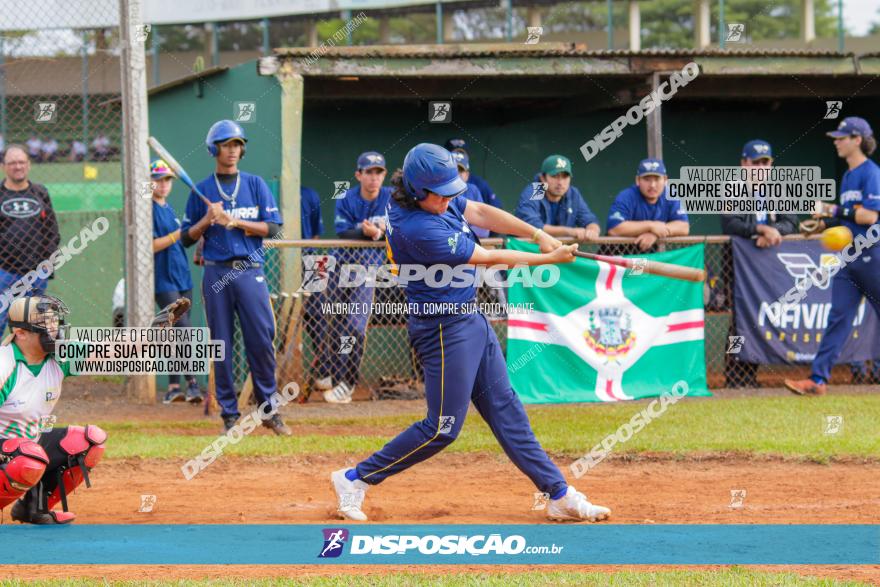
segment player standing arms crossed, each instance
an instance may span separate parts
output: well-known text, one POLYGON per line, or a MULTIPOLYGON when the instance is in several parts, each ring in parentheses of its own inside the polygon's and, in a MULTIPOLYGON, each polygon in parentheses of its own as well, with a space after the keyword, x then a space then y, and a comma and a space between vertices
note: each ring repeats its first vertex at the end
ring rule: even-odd
MULTIPOLYGON (((802 380, 785 380, 784 384, 791 391, 799 395, 824 395, 832 367, 853 327, 853 323, 862 295, 872 305, 876 313, 880 316, 880 251, 869 249, 853 260, 846 259, 848 247, 840 253, 847 263, 832 277, 832 300, 826 328, 813 364, 810 378, 802 380)), ((827 133, 832 138, 839 157, 847 160, 848 168, 841 182, 840 205, 822 204, 822 211, 813 216, 833 219, 828 224, 841 224, 849 228, 855 239, 864 239, 869 226, 877 223, 880 209, 880 167, 868 158, 877 147, 870 124, 860 117, 848 117, 841 122, 837 130, 827 133)))
MULTIPOLYGON (((282 220, 275 200, 267 184, 261 177, 239 171, 238 162, 244 156, 247 139, 241 126, 231 120, 222 120, 211 126, 206 138, 207 149, 216 160, 216 172, 196 186, 212 202, 209 207, 194 191, 190 194, 181 231, 181 240, 187 248, 204 237, 204 274, 202 288, 208 323, 212 339, 225 341, 225 361, 215 363, 216 394, 226 432, 233 427, 240 416, 236 394, 232 361, 234 313, 238 315, 257 404, 267 402, 277 390, 275 375, 276 365, 274 344, 275 326, 268 288, 262 268, 263 237, 273 237, 281 231, 282 220)), ((292 435, 291 431, 277 413, 262 423, 277 435, 292 435)))
MULTIPOLYGON (((568 486, 560 470, 553 464, 533 434, 526 412, 510 384, 505 359, 496 336, 486 317, 474 310, 475 287, 428 286, 422 279, 406 284, 407 301, 415 310, 408 318, 409 338, 423 365, 428 410, 426 419, 414 424, 354 468, 335 471, 330 477, 339 501, 338 513, 344 518, 361 521, 368 519, 361 508, 367 488, 436 454, 455 440, 462 428, 471 400, 513 463, 531 479, 539 490, 552 496, 547 511, 551 520, 600 520, 608 517, 610 509, 591 504, 583 494, 568 486), (442 303, 462 309, 446 314, 431 314, 432 308, 442 303)), ((394 264, 437 265, 532 265, 572 262, 577 245, 563 246, 559 241, 498 208, 456 197, 466 190, 451 153, 436 145, 422 143, 410 150, 404 161, 402 179, 395 182, 394 202, 389 203, 387 229, 390 262, 394 264), (504 234, 534 239, 540 246, 541 254, 505 250, 486 250, 476 243, 470 223, 504 234)))

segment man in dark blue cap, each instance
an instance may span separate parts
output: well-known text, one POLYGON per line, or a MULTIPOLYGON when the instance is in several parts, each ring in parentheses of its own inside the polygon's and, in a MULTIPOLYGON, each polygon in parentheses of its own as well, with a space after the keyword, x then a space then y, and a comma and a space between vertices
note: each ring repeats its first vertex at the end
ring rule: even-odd
MULTIPOLYGON (((501 202, 484 178, 470 172, 466 183, 475 185, 479 190, 484 202, 499 208, 503 207, 501 202)), ((466 141, 460 138, 451 138, 445 142, 445 148, 451 152, 460 151, 468 155, 468 147, 466 141)))
POLYGON ((686 213, 681 210, 679 201, 667 199, 667 174, 665 165, 661 159, 648 158, 641 161, 637 170, 636 183, 620 192, 610 207, 607 222, 608 236, 636 237, 636 243, 641 251, 647 251, 653 248, 659 238, 689 235, 689 222, 686 213))
MULTIPOLYGON (((776 246, 780 244, 784 235, 797 233, 798 227, 797 215, 760 211, 759 212, 739 214, 721 214, 721 224, 723 234, 753 239, 757 247, 764 248, 776 246)), ((725 354, 725 372, 726 386, 734 388, 745 387, 759 387, 757 379, 758 364, 741 362, 737 354, 725 354)), ((740 163, 741 167, 769 167, 773 165, 773 148, 767 141, 756 139, 748 142, 743 146, 740 163)), ((733 275, 732 262, 729 258, 723 263, 722 272, 726 274, 724 280, 728 285, 728 299, 732 299, 732 281, 733 275)), ((732 317, 729 336, 737 335, 734 318, 732 317)))

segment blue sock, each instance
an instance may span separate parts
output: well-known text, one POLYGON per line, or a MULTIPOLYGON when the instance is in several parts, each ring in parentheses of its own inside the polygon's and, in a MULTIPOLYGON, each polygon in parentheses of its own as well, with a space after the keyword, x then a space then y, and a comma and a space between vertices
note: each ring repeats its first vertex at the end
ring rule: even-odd
POLYGON ((568 485, 564 486, 558 491, 555 494, 551 495, 551 499, 556 500, 560 499, 566 495, 567 493, 568 485))
POLYGON ((354 481, 359 479, 358 473, 357 473, 356 469, 353 468, 346 471, 345 475, 348 480, 353 482, 354 481))
POLYGON ((820 377, 815 375, 811 375, 810 378, 812 381, 818 385, 824 384, 826 382, 820 377))

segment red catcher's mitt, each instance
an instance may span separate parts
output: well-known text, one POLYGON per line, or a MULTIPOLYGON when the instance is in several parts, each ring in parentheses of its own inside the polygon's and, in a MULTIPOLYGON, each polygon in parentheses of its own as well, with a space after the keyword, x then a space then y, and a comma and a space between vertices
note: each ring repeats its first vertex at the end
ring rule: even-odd
POLYGON ((170 328, 189 310, 191 303, 189 299, 185 298, 179 298, 162 309, 154 318, 151 323, 150 327, 155 328, 170 328))

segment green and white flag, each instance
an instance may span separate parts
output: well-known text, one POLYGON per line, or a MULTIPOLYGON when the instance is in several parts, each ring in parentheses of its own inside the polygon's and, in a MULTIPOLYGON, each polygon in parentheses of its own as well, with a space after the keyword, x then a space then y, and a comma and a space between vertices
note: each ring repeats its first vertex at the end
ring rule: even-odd
MULTIPOLYGON (((686 381, 690 395, 707 395, 704 336, 703 284, 645 274, 606 263, 578 258, 573 264, 559 264, 560 280, 553 288, 523 287, 512 270, 509 278, 508 301, 522 308, 533 303, 531 311, 509 314, 508 323, 507 362, 512 385, 524 403, 545 403, 617 401, 657 396, 671 389, 677 381, 686 381)), ((698 268, 703 268, 703 244, 639 257, 698 268)), ((535 245, 511 239, 508 248, 537 252, 535 245)))

